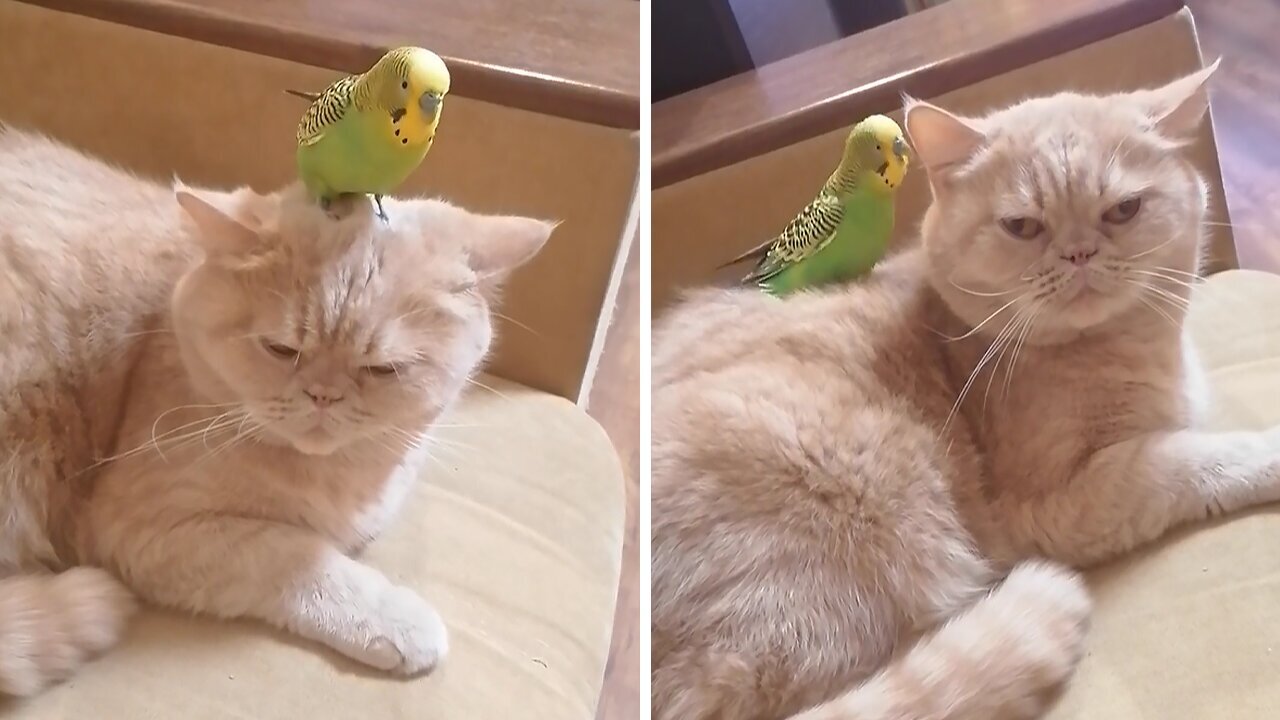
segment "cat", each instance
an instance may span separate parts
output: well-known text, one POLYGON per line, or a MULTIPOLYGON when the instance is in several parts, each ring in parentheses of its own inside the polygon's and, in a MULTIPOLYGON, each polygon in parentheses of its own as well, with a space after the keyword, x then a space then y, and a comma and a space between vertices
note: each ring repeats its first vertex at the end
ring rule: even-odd
POLYGON ((934 196, 920 226, 920 245, 895 254, 859 283, 778 300, 749 289, 694 290, 655 329, 652 388, 652 698, 655 719, 990 720, 1040 717, 1061 691, 1082 654, 1092 605, 1077 571, 1158 538, 1173 526, 1280 499, 1280 431, 1213 433, 1195 430, 1206 400, 1205 380, 1181 327, 1199 262, 1208 191, 1184 153, 1205 114, 1214 65, 1162 87, 1106 97, 1067 93, 1028 100, 979 118, 964 118, 927 102, 907 100, 905 124, 934 196))
POLYGON ((531 218, 478 215, 436 200, 387 201, 388 223, 376 220, 368 203, 358 204, 339 222, 327 217, 296 184, 264 196, 246 188, 225 192, 144 181, 42 136, 0 126, 0 559, 0 692, 25 697, 69 676, 86 659, 117 642, 139 600, 210 616, 255 618, 322 644, 371 667, 406 675, 430 671, 447 653, 446 629, 439 615, 419 594, 350 557, 388 522, 425 463, 431 423, 455 401, 492 344, 491 308, 508 273, 538 253, 553 226, 531 218))

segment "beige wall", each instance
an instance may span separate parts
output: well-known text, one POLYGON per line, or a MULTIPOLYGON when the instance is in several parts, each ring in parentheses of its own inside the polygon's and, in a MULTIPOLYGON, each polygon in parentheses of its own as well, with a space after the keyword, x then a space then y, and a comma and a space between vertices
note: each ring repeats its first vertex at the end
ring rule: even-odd
MULTIPOLYGON (((188 182, 218 186, 246 184, 268 191, 294 179, 294 130, 306 103, 282 93, 281 88, 319 90, 339 76, 335 72, 21 4, 0 0, 0 120, 45 132, 136 171, 165 181, 175 173, 188 182)), ((455 87, 442 120, 439 141, 403 192, 441 196, 476 211, 525 214, 564 221, 541 256, 514 277, 501 310, 500 343, 490 369, 496 374, 576 400, 584 376, 632 200, 638 164, 638 143, 630 131, 575 122, 467 99, 464 88, 455 87)))
MULTIPOLYGON (((653 197, 652 301, 655 313, 672 300, 677 289, 718 279, 714 267, 776 234, 816 193, 838 159, 847 128, 843 128, 661 189, 653 197)), ((978 114, 1025 97, 1070 89, 1098 92, 1112 92, 1161 84, 1202 66, 1190 14, 1185 11, 1166 19, 930 100, 962 113, 978 114)), ((910 243, 930 196, 925 175, 919 170, 909 173, 899 195, 896 244, 910 243)), ((1228 222, 1211 125, 1207 122, 1193 151, 1195 160, 1211 187, 1210 221, 1228 222)), ((1235 255, 1229 228, 1214 225, 1208 229, 1213 249, 1212 270, 1235 266, 1235 255)), ((901 121, 901 110, 889 114, 901 121)), ((878 107, 867 112, 891 110, 878 107)))

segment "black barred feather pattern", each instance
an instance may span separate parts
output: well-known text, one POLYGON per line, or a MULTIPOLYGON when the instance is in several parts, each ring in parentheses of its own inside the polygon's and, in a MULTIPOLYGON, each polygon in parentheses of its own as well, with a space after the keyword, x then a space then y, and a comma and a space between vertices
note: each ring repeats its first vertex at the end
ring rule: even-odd
POLYGON ((308 109, 301 119, 297 132, 297 140, 300 145, 311 144, 319 139, 326 128, 338 122, 350 106, 359 76, 347 76, 330 85, 308 109))
POLYGON ((319 140, 326 128, 341 120, 347 110, 353 106, 364 111, 373 104, 373 85, 377 85, 379 80, 386 80, 388 74, 398 82, 402 82, 409 77, 414 48, 406 47, 388 52, 368 73, 345 77, 330 85, 308 109, 300 122, 297 133, 297 141, 301 145, 314 143, 319 140))
POLYGON ((384 58, 382 62, 387 63, 385 72, 390 72, 393 77, 404 79, 409 77, 411 59, 415 49, 410 47, 399 48, 388 53, 384 58))
POLYGON ((825 187, 816 199, 804 208, 768 246, 768 250, 754 271, 743 279, 744 283, 756 283, 768 280, 789 266, 815 254, 827 246, 833 238, 836 229, 843 217, 843 206, 836 193, 825 187))

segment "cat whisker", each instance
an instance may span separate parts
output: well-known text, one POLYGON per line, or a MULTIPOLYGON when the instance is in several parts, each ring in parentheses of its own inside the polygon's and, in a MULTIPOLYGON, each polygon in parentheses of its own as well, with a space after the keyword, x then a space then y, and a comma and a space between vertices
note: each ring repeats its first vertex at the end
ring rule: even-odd
POLYGON ((1205 220, 1201 222, 1201 226, 1223 227, 1235 230, 1245 230, 1251 232, 1265 233, 1270 234, 1272 231, 1260 224, 1250 223, 1234 223, 1205 220))
POLYGON ((1171 237, 1153 247, 1128 257, 1124 258, 1127 261, 1131 261, 1153 253, 1167 246, 1177 239, 1177 236, 1171 236, 1171 237))
POLYGON ((541 337, 541 334, 527 325, 519 321, 496 310, 491 308, 490 310, 490 314, 515 325, 537 337, 541 337))
POLYGON ((1165 273, 1160 271, 1139 269, 1130 269, 1128 273, 1142 276, 1151 277, 1178 285, 1193 290, 1204 281, 1200 279, 1190 280, 1174 275, 1165 273))
POLYGON ((481 388, 499 397, 509 401, 512 399, 509 396, 498 390, 484 383, 469 377, 464 378, 468 384, 481 388))
POLYGON ((1016 287, 1000 292, 993 292, 991 293, 975 291, 961 286, 948 277, 948 283, 958 290, 970 295, 978 297, 1001 297, 1016 292, 1022 288, 1016 287))
POLYGON ((1196 272, 1182 270, 1164 266, 1154 266, 1147 269, 1178 275, 1189 277, 1195 280, 1203 280, 1204 278, 1200 273, 1196 272))
POLYGON ((1161 316, 1170 323, 1171 326, 1180 330, 1181 328, 1177 321, 1164 310, 1147 298, 1145 294, 1139 294, 1138 299, 1150 309, 1161 316))
POLYGON ((985 353, 976 365, 962 388, 943 426, 944 431, 949 427, 950 423, 961 406, 982 369, 1000 348, 1003 338, 1016 318, 1016 313, 1014 318, 1007 322, 988 347, 985 353))
MULTIPOLYGON (((1166 303, 1172 304, 1168 298, 1157 294, 1155 287, 1146 282, 1129 278, 1124 278, 1125 282, 1138 288, 1138 299, 1150 309, 1163 317, 1177 330, 1181 330, 1182 324, 1156 302, 1162 300, 1166 303)), ((1176 305, 1179 311, 1186 312, 1187 307, 1182 305, 1176 305)))
POLYGON ((953 342, 965 339, 973 335, 999 314, 1020 300, 1026 297, 1026 292, 1013 299, 1003 305, 974 327, 969 331, 959 336, 954 337, 946 336, 942 336, 949 342, 953 342))
MULTIPOLYGON (((186 409, 219 409, 238 405, 238 403, 223 403, 219 404, 198 404, 180 405, 165 411, 158 415, 153 423, 151 430, 152 445, 155 445, 158 439, 157 434, 158 427, 163 418, 175 412, 186 409)), ((195 423, 189 423, 173 429, 165 433, 166 435, 172 432, 195 423)), ((203 419, 195 421, 197 423, 203 420, 203 419)))
POLYGON ((1135 273, 1135 279, 1144 284, 1150 285, 1153 291, 1170 294, 1185 302, 1190 303, 1189 297, 1183 297, 1184 291, 1187 296, 1193 296, 1198 290, 1196 286, 1176 278, 1172 278, 1154 273, 1135 273), (1155 283, 1168 283, 1173 288, 1163 287, 1155 283))
POLYGON ((231 412, 211 418, 205 418, 169 431, 158 438, 152 438, 140 445, 129 450, 99 459, 79 472, 76 477, 108 463, 132 457, 149 450, 154 450, 160 458, 167 461, 162 449, 175 449, 211 432, 216 434, 228 429, 241 419, 237 417, 226 419, 231 412), (185 429, 192 426, 200 426, 193 429, 185 429))
POLYGON ((1013 374, 1022 349, 1025 345, 1026 341, 1030 336, 1032 331, 1034 322, 1039 316, 1045 307, 1044 303, 1038 303, 1028 320, 1024 324, 1023 329, 1015 345, 1012 358, 1006 373, 1005 386, 1003 390, 1003 397, 1007 398, 1010 393, 1013 374))
POLYGON ((990 371, 987 385, 984 391, 983 404, 983 414, 985 414, 988 403, 990 390, 997 375, 1000 366, 1006 354, 1020 331, 1023 324, 1037 307, 1035 303, 1018 309, 1009 325, 1005 328, 1004 338, 994 364, 990 371))
POLYGON ((1189 309, 1190 305, 1190 300, 1175 294, 1163 288, 1147 283, 1143 283, 1147 289, 1155 295, 1165 300, 1171 304, 1179 307, 1184 311, 1189 309))
POLYGON ((247 431, 243 430, 244 423, 249 420, 250 416, 246 415, 240 422, 233 437, 211 449, 189 464, 189 467, 193 467, 208 459, 213 458, 240 443, 252 438, 267 425, 256 424, 247 431))

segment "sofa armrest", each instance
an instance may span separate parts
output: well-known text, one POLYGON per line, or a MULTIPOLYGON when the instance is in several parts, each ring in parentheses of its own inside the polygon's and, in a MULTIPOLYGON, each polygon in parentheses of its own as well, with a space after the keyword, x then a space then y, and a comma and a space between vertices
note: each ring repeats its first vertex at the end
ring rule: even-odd
POLYGON ((1184 6, 1182 0, 956 0, 656 104, 653 111, 653 185, 655 189, 837 129, 869 113, 886 111, 897 104, 900 92, 925 97, 939 95, 1021 66, 1051 57, 1169 16, 1184 6))
POLYGON ((404 44, 422 44, 441 54, 450 65, 456 95, 608 127, 639 128, 639 3, 583 3, 566 0, 546 0, 533 6, 513 0, 360 0, 94 0, 20 0, 27 3, 291 61, 355 73, 368 69, 387 49, 404 44))

